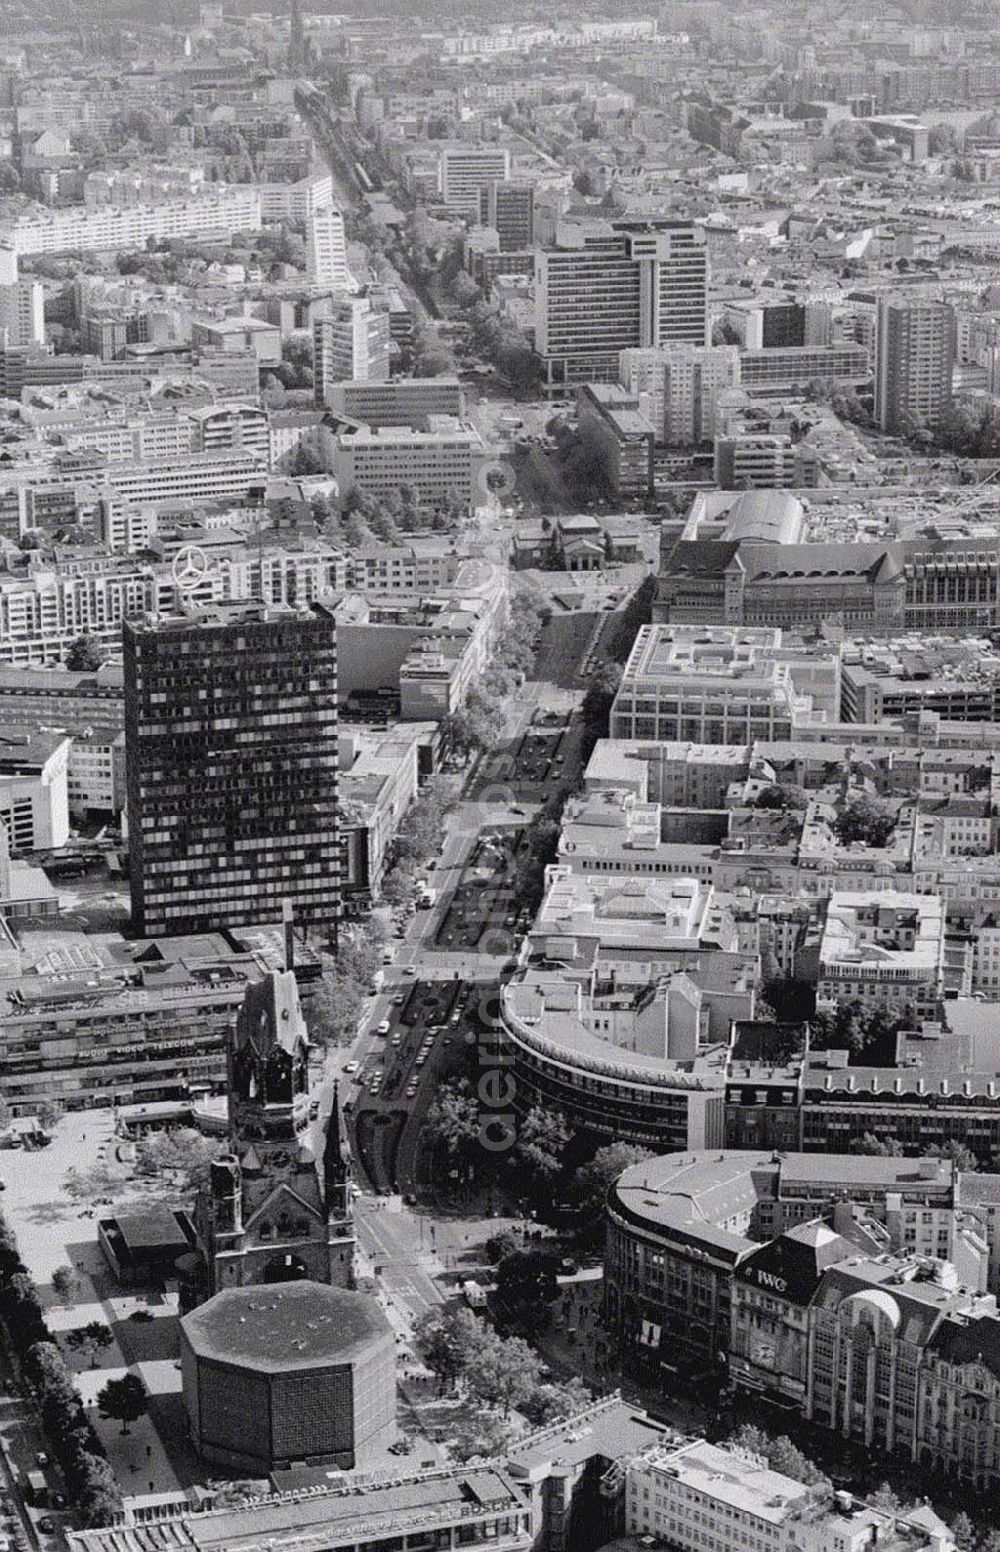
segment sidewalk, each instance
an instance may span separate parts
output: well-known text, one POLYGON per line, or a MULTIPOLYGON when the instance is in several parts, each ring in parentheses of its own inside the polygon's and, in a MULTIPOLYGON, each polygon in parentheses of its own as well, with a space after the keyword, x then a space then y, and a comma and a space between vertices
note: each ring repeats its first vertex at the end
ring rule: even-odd
MULTIPOLYGON (((175 1365, 176 1334, 164 1326, 155 1334, 162 1340, 143 1340, 155 1357, 132 1364, 118 1339, 118 1327, 146 1302, 114 1285, 97 1242, 97 1219, 151 1198, 127 1167, 117 1162, 111 1110, 71 1111, 56 1124, 51 1145, 38 1153, 11 1152, 3 1155, 4 1211, 17 1235, 21 1253, 38 1288, 49 1326, 56 1337, 92 1322, 101 1322, 115 1337, 110 1346, 96 1353, 97 1365, 92 1367, 90 1352, 59 1346, 86 1406, 88 1415, 126 1492, 175 1491, 179 1483, 152 1417, 146 1414, 123 1436, 118 1422, 100 1417, 95 1398, 109 1379, 135 1372, 153 1398, 180 1393, 180 1374, 175 1365), (65 1181, 71 1168, 84 1175, 99 1165, 107 1171, 104 1193, 112 1202, 76 1202, 66 1194, 65 1181), (50 1285, 51 1275, 59 1266, 72 1266, 80 1285, 70 1303, 57 1298, 50 1285)), ((150 1307, 154 1320, 174 1320, 177 1312, 170 1304, 150 1307)), ((137 1332, 150 1332, 148 1324, 137 1325, 137 1332)))
MULTIPOLYGON (((111 1346, 92 1355, 59 1344, 90 1418, 124 1493, 171 1492, 182 1487, 152 1417, 148 1412, 129 1426, 129 1433, 123 1434, 120 1422, 100 1415, 96 1399, 109 1380, 137 1374, 151 1398, 180 1394, 182 1382, 176 1357, 157 1357, 131 1363, 122 1348, 116 1328, 139 1310, 146 1310, 157 1321, 176 1321, 177 1313, 175 1300, 149 1310, 144 1299, 129 1295, 102 1295, 88 1272, 81 1272, 81 1292, 71 1306, 50 1302, 45 1310, 51 1329, 58 1336, 94 1321, 107 1325, 115 1338, 111 1346)), ((176 1330, 163 1331, 162 1341, 148 1341, 150 1349, 173 1353, 176 1347, 176 1330)))
POLYGON ((665 1395, 661 1389, 625 1381, 613 1360, 611 1346, 601 1323, 603 1281, 598 1279, 566 1288, 555 1305, 552 1325, 533 1339, 533 1345, 558 1378, 579 1377, 599 1395, 620 1387, 626 1399, 680 1428, 704 1430, 714 1416, 712 1409, 699 1404, 687 1396, 665 1395))

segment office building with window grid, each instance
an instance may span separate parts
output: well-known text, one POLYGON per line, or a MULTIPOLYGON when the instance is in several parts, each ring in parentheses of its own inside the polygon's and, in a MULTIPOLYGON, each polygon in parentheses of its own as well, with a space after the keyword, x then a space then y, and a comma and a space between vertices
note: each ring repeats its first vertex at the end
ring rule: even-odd
POLYGON ((536 268, 536 347, 544 365, 547 391, 555 395, 582 381, 618 382, 620 352, 678 342, 702 346, 708 344, 708 266, 704 230, 685 222, 582 221, 560 223, 555 246, 539 253, 536 268))
POLYGON ((506 181, 510 174, 510 153, 508 148, 465 144, 446 147, 440 152, 438 175, 442 203, 453 211, 479 220, 482 191, 494 180, 506 181))
POLYGON ((337 802, 337 657, 333 623, 326 610, 243 604, 166 617, 150 616, 124 625, 126 755, 132 918, 144 935, 201 932, 280 919, 286 904, 300 925, 334 924, 338 914, 340 883, 337 802))

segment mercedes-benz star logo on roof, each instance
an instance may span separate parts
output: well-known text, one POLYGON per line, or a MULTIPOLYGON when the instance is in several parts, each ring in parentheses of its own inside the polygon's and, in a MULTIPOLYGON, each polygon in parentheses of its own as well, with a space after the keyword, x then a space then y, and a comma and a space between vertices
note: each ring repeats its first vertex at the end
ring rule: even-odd
POLYGON ((172 573, 175 584, 182 590, 189 591, 197 587, 208 575, 211 569, 209 559, 203 549, 191 543, 181 548, 173 559, 172 566, 172 573))

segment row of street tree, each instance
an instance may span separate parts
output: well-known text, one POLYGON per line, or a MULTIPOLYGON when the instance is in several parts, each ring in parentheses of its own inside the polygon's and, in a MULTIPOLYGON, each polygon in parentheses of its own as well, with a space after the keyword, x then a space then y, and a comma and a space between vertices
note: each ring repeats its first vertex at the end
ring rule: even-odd
POLYGON ((19 1254, 16 1238, 9 1224, 0 1217, 0 1318, 8 1345, 31 1389, 53 1454, 60 1466, 67 1488, 85 1526, 108 1525, 121 1510, 121 1494, 102 1447, 86 1415, 79 1392, 50 1331, 37 1290, 19 1254))
POLYGON ((578 1411, 592 1399, 590 1391, 578 1378, 562 1383, 543 1378, 543 1363, 531 1346, 519 1337, 502 1337, 486 1322, 461 1305, 454 1304, 432 1308, 418 1320, 414 1333, 416 1350, 427 1367, 437 1375, 441 1394, 454 1391, 476 1409, 472 1423, 462 1426, 450 1448, 453 1455, 463 1460, 494 1455, 506 1448, 525 1424, 540 1426, 578 1411))
POLYGON ((471 688, 463 706, 443 720, 442 731, 445 744, 459 754, 493 750, 503 741, 506 727, 506 710, 509 699, 523 679, 532 671, 546 605, 543 597, 535 586, 523 582, 516 586, 510 599, 506 621, 496 643, 492 659, 478 682, 471 688))

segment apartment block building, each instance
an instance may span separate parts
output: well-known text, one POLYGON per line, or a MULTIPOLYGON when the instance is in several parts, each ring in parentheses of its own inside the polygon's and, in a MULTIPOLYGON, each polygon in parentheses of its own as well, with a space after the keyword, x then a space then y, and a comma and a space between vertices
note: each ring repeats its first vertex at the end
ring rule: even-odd
POLYGON ((332 206, 313 211, 306 222, 306 275, 311 284, 342 288, 353 283, 347 264, 346 241, 343 216, 339 208, 332 206))
POLYGON ((74 453, 89 450, 100 453, 111 463, 144 464, 170 460, 184 461, 195 449, 195 423, 190 414, 169 410, 130 414, 124 409, 88 418, 68 411, 63 423, 56 417, 41 422, 48 431, 60 436, 74 453))
POLYGON ((259 198, 262 221, 304 223, 319 211, 328 208, 333 204, 334 195, 332 176, 321 168, 289 181, 258 183, 255 190, 259 198))
POLYGON ((744 780, 749 770, 751 751, 743 746, 708 745, 690 741, 652 741, 601 739, 596 745, 584 773, 585 791, 591 793, 606 790, 631 792, 639 802, 709 810, 722 807, 732 782, 744 780))
MULTIPOLYGON (((654 427, 640 408, 638 397, 617 384, 609 383, 582 384, 576 392, 580 438, 585 439, 596 454, 605 480, 614 498, 626 501, 647 500, 652 496, 654 481, 654 427)), ((595 565, 601 558, 599 554, 594 557, 595 565)))
POLYGON ((9 285, 0 285, 0 339, 4 339, 7 349, 45 345, 44 292, 41 283, 25 277, 9 285))
POLYGON ((956 326, 953 309, 948 305, 889 296, 879 301, 876 326, 875 413, 880 428, 895 434, 911 434, 924 428, 933 430, 951 399, 956 326))
POLYGON ((196 197, 130 206, 68 207, 28 213, 5 225, 0 240, 22 255, 81 250, 125 251, 144 247, 148 240, 182 236, 194 237, 260 230, 262 217, 259 192, 249 184, 220 188, 214 184, 209 191, 196 197))
POLYGON ((316 320, 313 327, 314 396, 317 404, 326 404, 328 389, 346 380, 363 381, 386 381, 389 376, 390 342, 390 321, 388 313, 373 307, 369 299, 358 297, 334 303, 330 316, 316 320))
POLYGON ((259 600, 280 605, 312 600, 328 589, 346 586, 346 570, 341 560, 323 544, 301 551, 262 547, 234 556, 221 552, 212 556, 202 549, 207 569, 187 590, 179 588, 173 569, 173 559, 184 543, 176 544, 162 563, 116 556, 80 571, 68 567, 44 570, 26 578, 0 580, 0 667, 39 667, 61 659, 72 642, 84 631, 109 645, 118 643, 123 619, 150 613, 172 613, 183 600, 192 605, 259 600))
POLYGON ((672 446, 694 446, 712 441, 716 432, 716 412, 719 395, 727 389, 740 386, 741 359, 739 350, 733 345, 713 346, 676 342, 652 348, 623 351, 619 359, 619 380, 626 389, 638 398, 639 407, 652 423, 657 441, 672 446))
POLYGON ((466 563, 459 555, 443 549, 425 549, 421 546, 387 545, 371 544, 352 551, 347 558, 346 586, 357 591, 376 594, 383 593, 409 592, 422 597, 453 587, 466 563))
POLYGON ((892 892, 869 894, 858 892, 836 892, 830 896, 819 954, 817 1006, 830 1011, 858 1000, 866 1009, 881 1008, 891 1013, 906 1013, 916 1021, 935 1018, 944 988, 945 917, 941 901, 934 896, 892 892))

